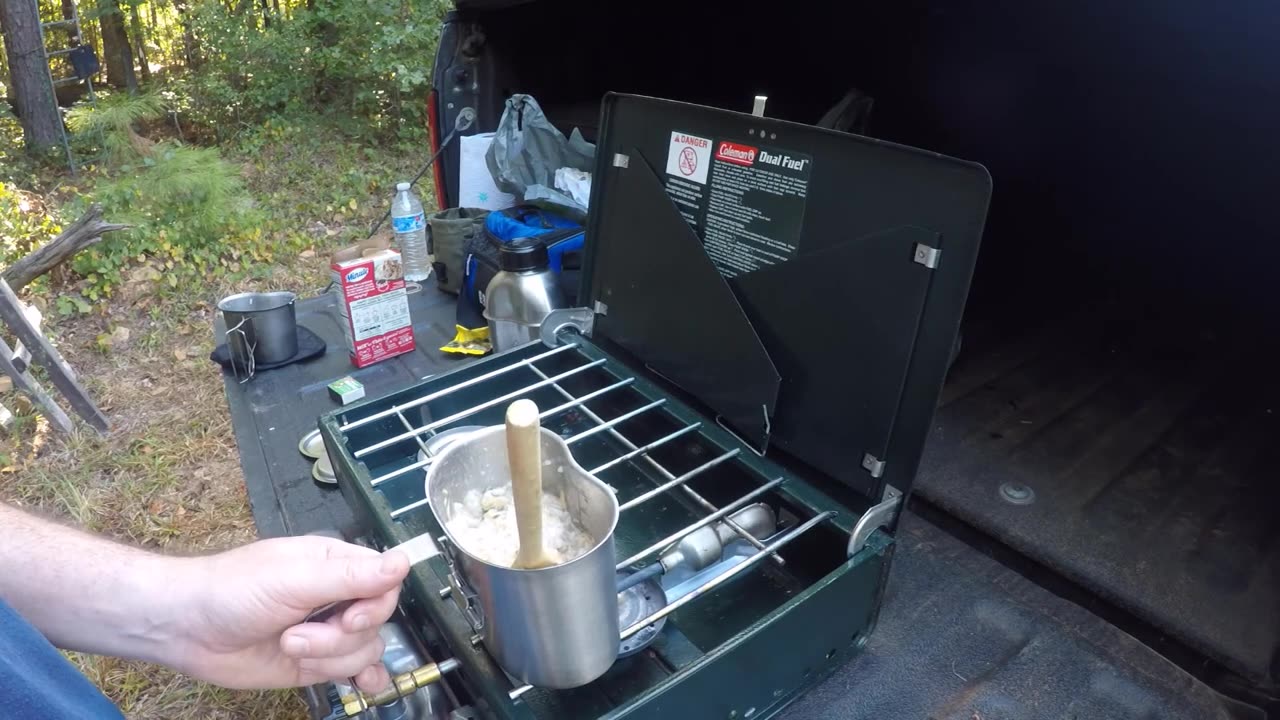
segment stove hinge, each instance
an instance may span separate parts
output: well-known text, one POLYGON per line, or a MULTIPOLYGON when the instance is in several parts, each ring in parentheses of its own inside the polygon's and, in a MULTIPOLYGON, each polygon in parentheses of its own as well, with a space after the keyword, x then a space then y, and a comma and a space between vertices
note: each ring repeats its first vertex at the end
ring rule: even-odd
POLYGON ((559 338, 562 334, 573 331, 582 336, 590 337, 594 327, 594 321, 597 314, 603 315, 607 313, 607 307, 604 303, 597 301, 593 308, 583 307, 568 308, 552 310, 543 320, 539 329, 539 338, 545 346, 553 348, 558 347, 561 343, 559 338))
POLYGON ((863 468, 868 471, 871 476, 875 478, 879 478, 883 476, 886 464, 884 460, 879 459, 870 453, 865 453, 861 463, 863 468))
POLYGON ((902 492, 890 485, 886 485, 883 492, 881 502, 868 509, 855 525, 851 533, 847 549, 847 555, 851 557, 864 548, 872 533, 878 528, 890 526, 895 520, 901 508, 903 497, 902 492))

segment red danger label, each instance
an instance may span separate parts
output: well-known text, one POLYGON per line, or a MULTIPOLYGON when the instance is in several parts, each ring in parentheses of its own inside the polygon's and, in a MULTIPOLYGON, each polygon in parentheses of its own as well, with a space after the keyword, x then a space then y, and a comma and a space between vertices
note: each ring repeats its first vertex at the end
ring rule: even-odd
POLYGON ((672 142, 684 145, 688 145, 699 148, 709 148, 710 142, 706 139, 681 133, 672 133, 672 142))
POLYGON ((755 147, 725 141, 718 143, 716 154, 716 159, 744 166, 753 166, 759 150, 755 147))

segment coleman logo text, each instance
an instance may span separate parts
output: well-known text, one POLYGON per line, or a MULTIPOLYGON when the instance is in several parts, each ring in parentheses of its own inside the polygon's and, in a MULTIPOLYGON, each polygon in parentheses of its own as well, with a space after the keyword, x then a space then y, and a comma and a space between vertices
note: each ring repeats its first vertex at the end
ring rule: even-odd
POLYGON ((757 148, 725 141, 719 144, 717 149, 716 158, 723 161, 745 166, 752 166, 757 156, 757 148))

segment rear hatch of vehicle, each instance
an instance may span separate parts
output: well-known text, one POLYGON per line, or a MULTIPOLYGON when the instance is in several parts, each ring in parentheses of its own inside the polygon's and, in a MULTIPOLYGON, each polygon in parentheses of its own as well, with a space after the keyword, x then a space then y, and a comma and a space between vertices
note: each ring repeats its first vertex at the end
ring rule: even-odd
MULTIPOLYGON (((445 31, 436 70, 435 117, 446 130, 464 107, 477 111, 476 131, 495 129, 506 95, 530 92, 562 130, 577 127, 593 139, 601 95, 613 89, 747 111, 755 95, 768 95, 767 115, 814 124, 845 98, 875 98, 865 134, 980 162, 993 174, 995 190, 959 354, 948 381, 917 482, 917 496, 1087 591, 1102 604, 1203 657, 1202 664, 1269 692, 1280 674, 1280 526, 1273 519, 1280 504, 1280 346, 1272 278, 1280 253, 1270 221, 1280 174, 1275 119, 1280 117, 1279 14, 1253 3, 1228 6, 1089 1, 1060 6, 973 2, 851 3, 760 13, 736 3, 597 5, 579 0, 512 4, 460 2, 445 31)), ((457 148, 447 148, 443 165, 443 201, 456 196, 457 148)))

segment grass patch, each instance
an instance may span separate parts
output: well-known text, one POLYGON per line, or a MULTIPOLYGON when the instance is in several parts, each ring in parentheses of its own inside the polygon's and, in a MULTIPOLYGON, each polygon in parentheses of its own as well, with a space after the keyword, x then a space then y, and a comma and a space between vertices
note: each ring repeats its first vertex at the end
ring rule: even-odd
POLYGON ((308 716, 299 699, 293 693, 276 691, 233 691, 202 683, 194 683, 184 676, 156 666, 110 658, 70 653, 69 657, 89 679, 100 687, 113 689, 112 698, 130 720, 169 720, 173 718, 200 718, 204 720, 242 720, 248 718, 274 720, 302 720, 308 716))

